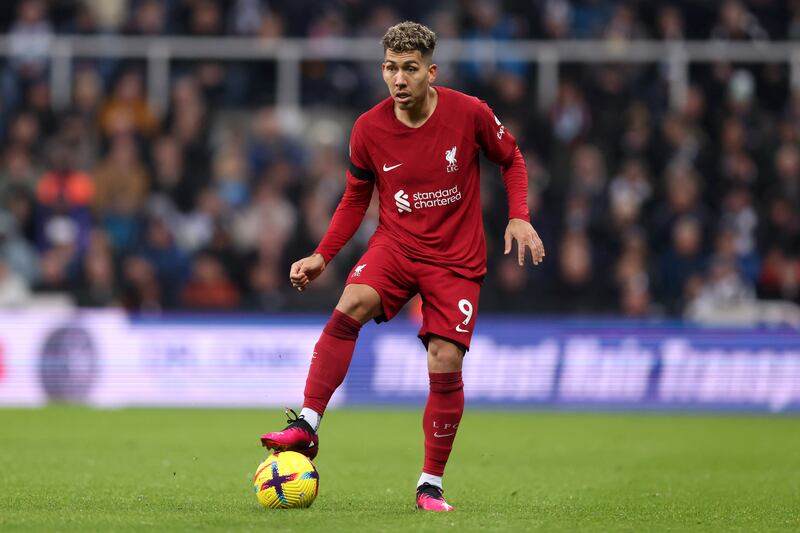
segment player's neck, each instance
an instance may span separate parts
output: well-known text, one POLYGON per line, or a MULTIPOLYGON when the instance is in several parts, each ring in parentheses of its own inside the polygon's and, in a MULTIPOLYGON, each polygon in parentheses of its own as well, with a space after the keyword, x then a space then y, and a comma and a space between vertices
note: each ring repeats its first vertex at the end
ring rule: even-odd
POLYGON ((409 109, 404 110, 400 109, 395 105, 394 110, 395 115, 398 120, 405 125, 412 128, 417 128, 422 126, 432 115, 435 110, 438 103, 438 93, 433 87, 429 87, 425 98, 418 103, 420 104, 409 109))

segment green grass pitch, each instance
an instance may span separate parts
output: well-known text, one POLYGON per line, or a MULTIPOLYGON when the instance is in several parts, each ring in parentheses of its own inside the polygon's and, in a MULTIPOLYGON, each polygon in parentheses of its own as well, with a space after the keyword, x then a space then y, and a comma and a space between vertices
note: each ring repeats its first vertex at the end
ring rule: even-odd
POLYGON ((436 531, 749 531, 800 531, 800 418, 780 417, 482 412, 466 411, 445 481, 446 494, 457 512, 449 514, 427 514, 413 511, 413 490, 421 463, 421 411, 331 410, 321 429, 321 454, 316 462, 321 476, 320 496, 310 510, 268 511, 258 507, 250 478, 265 455, 256 439, 261 432, 283 425, 283 413, 252 410, 139 410, 100 411, 80 408, 57 407, 40 410, 0 410, 0 531, 121 531, 155 529, 165 531, 436 531))

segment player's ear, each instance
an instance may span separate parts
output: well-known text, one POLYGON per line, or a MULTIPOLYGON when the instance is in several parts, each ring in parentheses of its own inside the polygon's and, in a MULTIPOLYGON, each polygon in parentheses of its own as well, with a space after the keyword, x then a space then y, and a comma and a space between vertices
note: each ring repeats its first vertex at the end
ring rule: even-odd
POLYGON ((437 76, 437 66, 435 63, 431 63, 429 67, 428 68, 428 77, 429 83, 433 83, 435 80, 437 76))

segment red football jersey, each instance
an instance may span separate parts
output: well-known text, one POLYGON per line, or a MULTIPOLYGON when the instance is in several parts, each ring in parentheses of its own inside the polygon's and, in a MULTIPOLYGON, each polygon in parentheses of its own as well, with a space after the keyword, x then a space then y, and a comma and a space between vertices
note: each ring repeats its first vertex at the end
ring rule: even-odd
MULTIPOLYGON (((348 189, 368 188, 370 197, 372 180, 379 194, 379 224, 369 244, 393 247, 412 259, 440 265, 468 278, 480 278, 486 273, 486 255, 480 198, 479 154, 481 150, 491 160, 507 169, 515 164, 524 166, 515 140, 482 100, 437 85, 438 101, 433 113, 423 125, 417 128, 408 127, 395 118, 393 98, 388 98, 359 117, 353 127, 350 143, 351 166, 348 172, 348 189)), ((517 172, 513 185, 505 181, 510 199, 509 217, 527 219, 527 174, 517 172)), ((346 192, 332 223, 333 228, 337 218, 350 217, 348 206, 357 214, 364 202, 364 193, 356 200, 346 192)), ((327 234, 317 251, 329 260, 344 243, 327 234)))

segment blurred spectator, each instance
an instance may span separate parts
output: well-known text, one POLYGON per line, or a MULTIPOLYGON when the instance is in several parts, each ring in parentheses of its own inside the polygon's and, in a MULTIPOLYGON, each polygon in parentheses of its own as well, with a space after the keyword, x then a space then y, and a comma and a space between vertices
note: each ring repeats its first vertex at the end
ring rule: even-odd
POLYGON ((261 0, 234 0, 232 9, 231 20, 231 26, 234 33, 240 35, 256 35, 262 27, 265 20, 271 16, 268 6, 261 0))
POLYGON ((170 2, 165 2, 158 0, 140 0, 134 9, 133 15, 129 22, 129 32, 133 34, 142 35, 160 35, 166 33, 167 27, 167 5, 170 2))
POLYGON ((18 4, 17 13, 17 18, 11 27, 8 34, 9 58, 2 75, 2 91, 4 107, 13 109, 21 103, 22 96, 30 85, 46 77, 49 66, 49 59, 48 54, 54 34, 52 26, 46 17, 47 13, 47 5, 44 0, 24 0, 18 4))
POLYGON ((670 4, 659 6, 657 17, 657 34, 663 40, 669 41, 673 40, 677 41, 685 39, 685 28, 683 15, 679 9, 674 5, 670 4))
POLYGON ((643 161, 636 159, 628 159, 622 163, 621 172, 612 179, 609 188, 609 198, 612 212, 620 212, 631 213, 631 218, 637 221, 641 208, 650 200, 652 193, 652 188, 648 174, 643 161))
POLYGON ((713 320, 717 317, 741 313, 747 315, 751 314, 751 310, 755 304, 755 294, 752 287, 742 277, 735 264, 723 258, 715 257, 711 262, 708 275, 704 282, 687 306, 686 315, 694 320, 702 321, 713 320))
POLYGON ((482 291, 480 306, 490 312, 508 313, 512 310, 522 312, 529 312, 537 307, 537 304, 541 305, 541 299, 532 297, 528 289, 529 276, 526 270, 519 268, 515 251, 508 256, 504 256, 494 267, 491 275, 494 279, 489 282, 490 290, 482 291))
POLYGON ((618 296, 618 310, 624 316, 640 318, 660 313, 652 303, 651 288, 653 284, 651 272, 652 268, 648 256, 646 237, 642 231, 630 229, 622 237, 623 244, 614 269, 614 282, 618 296))
POLYGON ((661 126, 662 144, 661 142, 658 157, 660 166, 664 167, 679 165, 696 168, 701 171, 706 169, 709 156, 704 136, 697 126, 689 123, 685 117, 677 113, 670 113, 663 120, 661 126))
POLYGON ((716 236, 714 248, 714 256, 725 260, 735 265, 744 280, 751 284, 755 283, 759 274, 760 264, 760 258, 754 249, 742 249, 738 242, 738 237, 736 227, 732 225, 723 225, 718 231, 716 236))
POLYGON ((214 174, 213 181, 218 194, 227 205, 230 210, 235 210, 244 206, 250 197, 247 168, 247 163, 243 153, 236 146, 229 146, 220 150, 214 162, 214 174))
POLYGON ((597 223, 605 210, 606 200, 606 170, 602 152, 597 147, 590 145, 583 145, 574 149, 571 168, 572 172, 569 184, 570 195, 584 197, 589 203, 591 223, 597 223))
POLYGON ((692 290, 689 283, 696 283, 702 275, 705 269, 707 260, 703 247, 702 228, 696 219, 685 214, 675 222, 672 232, 672 243, 669 249, 663 253, 660 261, 661 283, 660 297, 670 311, 674 313, 681 309, 688 291, 692 290))
POLYGON ((703 235, 711 225, 711 215, 708 209, 700 200, 700 178, 691 168, 679 164, 667 167, 664 186, 666 190, 666 199, 656 207, 651 219, 653 229, 654 243, 662 249, 670 243, 672 239, 673 228, 677 220, 685 216, 690 216, 698 225, 703 235))
POLYGON ((137 254, 151 266, 147 267, 138 264, 134 265, 133 281, 139 284, 137 288, 147 294, 141 294, 145 299, 156 298, 163 306, 172 307, 178 304, 180 288, 189 274, 190 258, 187 253, 178 247, 172 230, 164 219, 157 216, 152 216, 147 220, 144 232, 144 241, 137 250, 137 254), (154 291, 153 282, 147 268, 154 268, 160 290, 154 291), (155 292, 160 293, 156 296, 155 292))
POLYGON ((248 159, 250 170, 254 176, 261 176, 267 168, 279 159, 283 159, 295 166, 301 166, 305 161, 305 155, 303 147, 298 141, 285 133, 277 112, 274 108, 263 108, 258 111, 253 120, 252 135, 248 144, 248 159))
POLYGON ((761 297, 771 299, 783 299, 800 303, 800 259, 795 255, 789 255, 781 249, 773 248, 768 253, 764 260, 758 281, 759 293, 761 297))
POLYGON ((181 146, 184 173, 192 183, 194 190, 199 190, 209 183, 210 178, 211 156, 209 148, 209 119, 206 104, 196 79, 189 77, 182 77, 173 84, 172 91, 172 106, 165 120, 165 131, 181 146))
POLYGON ((72 288, 72 281, 68 275, 68 269, 74 258, 73 250, 67 245, 63 245, 51 248, 42 253, 40 260, 40 273, 38 281, 35 286, 36 292, 69 292, 72 288))
POLYGON ((627 281, 623 286, 620 298, 620 307, 619 311, 622 316, 630 318, 646 318, 659 314, 652 309, 651 300, 651 295, 648 289, 649 287, 646 282, 646 278, 642 276, 637 276, 627 281))
POLYGON ((591 126, 591 117, 588 108, 580 91, 575 84, 569 81, 564 81, 560 84, 557 99, 550 112, 550 119, 553 135, 557 140, 566 145, 570 145, 584 137, 588 132, 591 126))
POLYGON ((182 291, 181 304, 186 307, 203 310, 230 310, 235 309, 239 306, 240 296, 238 290, 228 277, 221 263, 213 255, 202 253, 194 259, 191 276, 182 291))
POLYGON ((94 208, 100 215, 132 213, 141 209, 148 190, 149 179, 145 168, 140 159, 138 146, 136 140, 132 135, 123 134, 111 137, 108 151, 96 167, 93 173, 95 182, 94 208))
POLYGON ((719 17, 717 24, 712 28, 710 37, 714 39, 735 40, 757 40, 766 39, 769 37, 766 32, 760 24, 757 18, 752 15, 741 0, 725 0, 720 4, 719 17))
POLYGON ((0 308, 22 307, 30 300, 31 296, 29 288, 23 277, 11 269, 4 258, 0 256, 0 308))
POLYGON ((112 32, 116 31, 122 28, 125 23, 129 10, 129 0, 82 0, 83 3, 88 6, 93 16, 97 21, 100 28, 105 31, 112 32))
POLYGON ((623 2, 619 2, 614 8, 609 20, 606 24, 602 35, 607 39, 614 41, 625 41, 635 39, 642 39, 648 37, 648 32, 644 26, 637 17, 636 9, 632 3, 623 2))
POLYGON ((6 212, 0 210, 0 259, 4 261, 6 267, 21 278, 28 286, 32 285, 37 281, 39 273, 38 257, 35 250, 28 241, 19 234, 15 218, 6 212))
MULTIPOLYGON (((242 101, 244 90, 243 84, 246 84, 245 74, 239 66, 217 61, 193 61, 191 66, 192 76, 197 82, 204 99, 211 104, 235 103, 242 101)), ((188 31, 190 35, 201 37, 213 37, 222 35, 225 29, 223 5, 215 0, 195 0, 187 4, 189 15, 188 31)))
POLYGON ((161 136, 152 145, 153 175, 153 191, 166 197, 176 207, 183 212, 189 212, 194 207, 198 189, 202 184, 195 178, 190 177, 185 170, 184 155, 180 145, 173 136, 161 136))
POLYGON ((296 210, 272 183, 264 182, 256 189, 252 204, 237 217, 234 232, 237 243, 243 249, 258 249, 263 257, 276 259, 282 257, 284 248, 296 226, 296 210))
POLYGON ((45 80, 38 80, 29 85, 24 96, 24 105, 27 111, 34 115, 38 123, 39 131, 55 131, 58 125, 58 118, 54 112, 52 102, 50 96, 50 84, 45 80))
POLYGON ((39 122, 36 116, 30 112, 24 111, 19 113, 11 119, 7 132, 6 138, 9 145, 13 145, 26 151, 31 155, 39 156, 43 147, 38 144, 41 140, 41 132, 39 122))
POLYGON ((724 197, 722 210, 720 216, 720 221, 727 229, 733 233, 735 252, 739 257, 747 257, 756 253, 756 239, 758 227, 758 217, 752 202, 752 194, 746 189, 741 187, 731 191, 724 197))
POLYGON ((230 224, 219 219, 217 219, 214 224, 210 238, 207 244, 201 252, 212 256, 219 261, 224 268, 227 275, 232 281, 242 288, 246 288, 246 276, 244 254, 235 246, 235 242, 232 235, 230 224))
MULTIPOLYGON (((215 189, 209 187, 199 192, 193 212, 178 218, 173 211, 171 217, 167 217, 170 226, 175 228, 180 245, 185 250, 193 252, 205 247, 211 242, 224 219, 226 223, 228 218, 228 209, 224 201, 215 189)), ((227 240, 228 239, 227 230, 225 230, 227 240)))
POLYGON ((620 138, 619 152, 622 157, 647 158, 651 157, 653 138, 652 116, 646 104, 641 101, 635 101, 627 107, 624 114, 625 118, 625 125, 620 138))
POLYGON ((89 247, 79 266, 78 279, 78 285, 74 292, 75 304, 84 307, 108 307, 117 303, 117 290, 113 260, 109 237, 100 231, 95 231, 92 235, 89 247))
POLYGON ((90 207, 95 197, 95 187, 93 181, 89 175, 74 168, 72 154, 67 146, 57 143, 52 150, 52 165, 49 171, 44 174, 37 185, 36 194, 37 203, 36 214, 37 242, 40 249, 47 249, 53 246, 74 246, 79 254, 86 248, 91 225, 90 207))
POLYGON ((37 179, 40 174, 34 169, 32 160, 29 153, 22 145, 9 145, 2 154, 2 163, 0 167, 0 208, 7 209, 12 195, 16 191, 26 194, 33 195, 37 179))
MULTIPOLYGON (((477 0, 466 3, 466 14, 469 20, 469 24, 462 36, 470 42, 469 47, 472 51, 472 56, 479 58, 482 40, 491 39, 501 41, 508 41, 520 35, 520 30, 518 21, 502 11, 500 3, 490 0, 477 0)), ((524 76, 527 72, 527 64, 510 52, 504 55, 503 59, 496 63, 489 61, 470 61, 462 64, 463 74, 469 86, 474 88, 476 84, 485 83, 498 73, 508 72, 524 76)))
POLYGON ((262 261, 257 261, 250 266, 248 273, 248 283, 249 289, 244 302, 245 308, 251 311, 272 312, 286 310, 287 299, 284 293, 285 287, 283 282, 285 277, 283 271, 276 262, 262 261))
POLYGON ((571 37, 571 28, 573 13, 572 7, 570 2, 566 0, 545 0, 543 8, 542 19, 543 33, 546 38, 553 39, 566 39, 571 37))
POLYGON ((772 191, 773 195, 780 196, 792 204, 796 209, 800 207, 800 149, 795 145, 790 145, 784 144, 775 152, 775 163, 774 163, 776 178, 772 191))
POLYGON ((35 202, 34 193, 27 188, 16 186, 12 186, 3 190, 3 204, 0 204, 0 209, 4 209, 13 219, 19 235, 32 245, 36 243, 37 239, 36 235, 35 202))
POLYGON ((613 308, 613 301, 607 287, 602 270, 601 263, 595 260, 588 235, 584 232, 572 230, 566 233, 560 242, 558 255, 559 271, 557 291, 552 297, 557 300, 552 305, 560 312, 567 312, 581 314, 607 311, 613 308))
POLYGON ((96 187, 94 205, 99 221, 109 234, 115 249, 125 249, 133 245, 137 236, 140 214, 148 191, 149 179, 144 166, 139 159, 137 146, 134 139, 129 135, 123 135, 112 138, 109 154, 97 168, 94 173, 96 187))
POLYGON ((96 71, 91 68, 85 67, 77 70, 73 82, 73 99, 74 103, 73 108, 75 112, 88 120, 92 122, 96 121, 97 114, 100 108, 103 91, 102 82, 96 71))
POLYGON ((574 10, 573 23, 573 33, 576 37, 583 38, 590 38, 599 36, 606 24, 612 12, 615 2, 608 0, 591 0, 580 2, 571 1, 574 10))
POLYGON ((155 133, 157 122, 154 112, 145 98, 142 75, 138 70, 131 69, 123 72, 115 84, 112 96, 104 105, 99 118, 102 132, 107 136, 111 136, 119 134, 135 134, 144 137, 148 137, 155 133))
POLYGON ((132 312, 157 312, 162 310, 164 306, 161 287, 155 266, 145 258, 139 255, 130 255, 125 258, 122 266, 123 286, 123 305, 126 310, 132 312))
POLYGON ((784 196, 772 196, 767 202, 765 211, 762 215, 763 222, 759 224, 759 250, 771 252, 776 249, 788 253, 800 253, 800 210, 793 208, 790 200, 784 196))

